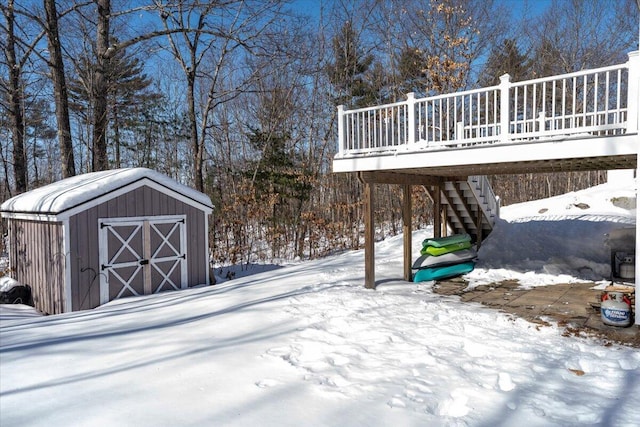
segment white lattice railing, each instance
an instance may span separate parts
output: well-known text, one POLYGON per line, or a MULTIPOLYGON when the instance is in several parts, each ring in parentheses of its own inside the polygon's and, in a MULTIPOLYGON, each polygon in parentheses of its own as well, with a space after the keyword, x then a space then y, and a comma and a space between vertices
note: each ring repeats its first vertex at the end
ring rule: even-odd
POLYGON ((638 132, 638 106, 640 79, 640 57, 637 51, 629 54, 629 61, 623 64, 527 81, 511 83, 509 75, 502 76, 500 85, 490 87, 417 99, 409 92, 406 101, 360 109, 345 110, 343 106, 338 107, 339 157, 387 151, 461 148, 486 144, 508 143, 549 139, 558 137, 619 135, 638 132))

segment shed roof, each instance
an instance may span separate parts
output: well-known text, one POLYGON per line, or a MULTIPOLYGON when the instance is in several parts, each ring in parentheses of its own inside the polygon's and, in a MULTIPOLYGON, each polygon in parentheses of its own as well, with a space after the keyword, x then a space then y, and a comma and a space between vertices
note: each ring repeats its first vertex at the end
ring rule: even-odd
POLYGON ((124 168, 113 170, 94 172, 67 178, 16 196, 5 201, 0 207, 3 216, 9 216, 16 213, 21 214, 57 215, 73 210, 91 202, 100 200, 119 190, 124 190, 136 184, 150 184, 160 189, 186 199, 189 203, 198 205, 202 209, 210 212, 213 207, 211 200, 208 196, 174 180, 167 176, 147 168, 124 168))

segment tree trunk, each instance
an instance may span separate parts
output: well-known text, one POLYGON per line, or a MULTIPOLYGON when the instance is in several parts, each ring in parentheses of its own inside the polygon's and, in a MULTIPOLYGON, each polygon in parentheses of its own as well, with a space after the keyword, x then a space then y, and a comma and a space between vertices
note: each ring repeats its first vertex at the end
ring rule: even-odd
POLYGON ((97 57, 97 61, 94 78, 94 91, 93 95, 94 101, 93 111, 94 115, 93 140, 93 155, 92 166, 94 171, 107 170, 109 166, 107 156, 107 146, 106 135, 108 123, 107 110, 107 90, 106 73, 111 53, 109 50, 109 31, 110 9, 110 0, 97 0, 98 15, 97 22, 96 51, 97 57))
POLYGON ((201 192, 204 191, 203 175, 203 161, 202 148, 198 136, 198 130, 195 103, 195 97, 194 93, 195 89, 195 72, 191 70, 187 72, 187 83, 188 81, 187 96, 188 111, 190 135, 193 147, 194 165, 194 183, 196 190, 201 192))
POLYGON ((9 113, 11 125, 13 149, 13 167, 16 193, 21 193, 26 191, 27 187, 27 164, 24 145, 24 124, 22 106, 23 108, 23 94, 20 83, 20 77, 21 71, 16 58, 15 45, 16 41, 14 31, 14 15, 13 8, 14 4, 13 0, 9 0, 7 7, 6 17, 7 25, 7 40, 6 53, 9 71, 9 113))
POLYGON ((115 168, 121 168, 121 161, 120 138, 120 129, 119 116, 116 107, 113 112, 113 142, 115 154, 115 160, 114 164, 115 168))
POLYGON ((64 178, 76 175, 75 164, 71 132, 67 88, 65 74, 58 29, 58 19, 55 0, 44 0, 46 16, 48 45, 50 57, 49 62, 54 89, 55 106, 60 150, 62 173, 64 178))

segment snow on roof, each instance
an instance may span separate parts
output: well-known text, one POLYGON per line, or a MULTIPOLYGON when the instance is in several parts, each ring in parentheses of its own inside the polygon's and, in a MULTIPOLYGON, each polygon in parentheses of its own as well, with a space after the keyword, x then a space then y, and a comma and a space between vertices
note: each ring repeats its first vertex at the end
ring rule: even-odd
POLYGON ((0 212, 29 213, 35 213, 55 215, 73 208, 139 181, 144 179, 148 179, 168 189, 181 194, 211 209, 212 205, 210 198, 206 195, 178 182, 167 176, 147 168, 123 168, 89 173, 68 178, 53 183, 16 196, 5 201, 0 207, 0 212))

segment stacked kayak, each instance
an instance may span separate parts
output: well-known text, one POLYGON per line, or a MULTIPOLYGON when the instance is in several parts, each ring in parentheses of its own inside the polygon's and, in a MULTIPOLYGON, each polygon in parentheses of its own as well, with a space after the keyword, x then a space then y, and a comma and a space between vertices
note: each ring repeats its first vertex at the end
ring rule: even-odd
POLYGON ((477 252, 472 248, 471 241, 471 237, 467 234, 459 234, 441 238, 433 238, 424 240, 421 255, 414 263, 412 268, 417 271, 414 276, 414 282, 428 281, 449 278, 468 273, 474 269, 477 252))

